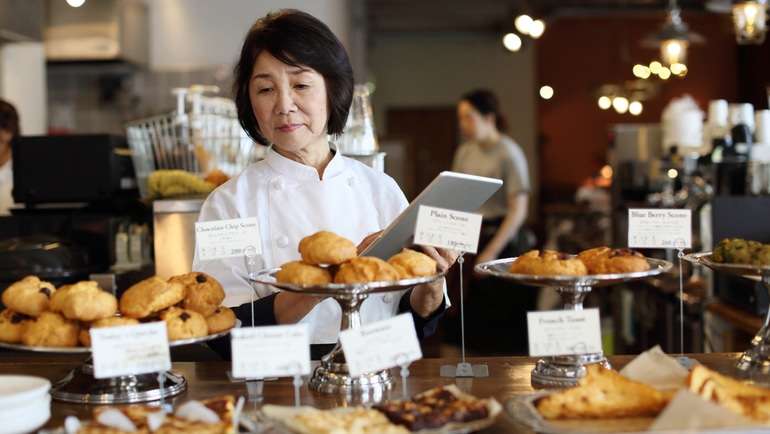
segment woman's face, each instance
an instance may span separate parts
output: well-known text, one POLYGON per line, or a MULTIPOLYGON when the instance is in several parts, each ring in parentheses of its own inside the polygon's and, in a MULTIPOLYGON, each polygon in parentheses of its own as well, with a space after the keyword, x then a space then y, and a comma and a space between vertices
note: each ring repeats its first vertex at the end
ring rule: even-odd
POLYGON ((461 135, 464 140, 481 140, 489 134, 490 128, 494 128, 494 121, 493 116, 484 116, 468 102, 463 100, 458 103, 457 109, 458 121, 461 135))
POLYGON ((327 96, 325 81, 322 75, 309 67, 288 65, 277 59, 268 52, 264 50, 257 58, 253 69, 249 92, 252 109, 260 131, 263 136, 281 150, 294 153, 302 150, 313 144, 326 141, 326 128, 328 119, 327 96))

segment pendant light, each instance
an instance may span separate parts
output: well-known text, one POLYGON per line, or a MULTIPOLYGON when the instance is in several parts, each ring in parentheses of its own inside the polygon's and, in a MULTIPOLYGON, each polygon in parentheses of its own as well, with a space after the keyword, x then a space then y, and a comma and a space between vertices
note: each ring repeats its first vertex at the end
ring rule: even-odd
POLYGON ((767 29, 767 0, 741 0, 734 3, 732 7, 733 20, 738 44, 761 44, 764 42, 767 29))
POLYGON ((690 44, 703 42, 704 38, 697 34, 689 31, 689 27, 681 20, 681 11, 678 6, 676 0, 670 0, 667 19, 662 28, 656 33, 647 37, 642 44, 648 47, 659 47, 660 51, 660 56, 665 65, 682 64, 686 64, 687 52, 690 44))

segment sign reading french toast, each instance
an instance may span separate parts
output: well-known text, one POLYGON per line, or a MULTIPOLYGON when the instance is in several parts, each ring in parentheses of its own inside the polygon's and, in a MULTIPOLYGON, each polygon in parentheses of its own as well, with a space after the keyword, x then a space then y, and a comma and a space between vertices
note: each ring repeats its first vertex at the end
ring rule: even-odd
POLYGON ((340 331, 340 342, 345 355, 349 371, 351 376, 356 376, 397 366, 406 365, 423 357, 411 314, 401 314, 386 320, 379 321, 367 324, 359 328, 340 331))
POLYGON ((563 310, 528 312, 527 316, 529 349, 529 356, 553 356, 585 354, 602 352, 599 310, 594 308, 580 311, 563 310))
POLYGON ((689 249, 692 245, 692 223, 691 210, 687 209, 629 209, 628 243, 628 247, 635 248, 689 249))
POLYGON ((231 330, 232 366, 232 374, 233 378, 262 379, 275 376, 280 377, 289 377, 297 375, 307 375, 311 372, 309 331, 307 324, 236 328, 231 330))
POLYGON ((258 221, 256 217, 200 222, 195 222, 196 248, 199 261, 217 260, 226 258, 243 256, 249 247, 253 248, 256 255, 261 254, 261 240, 258 221))
POLYGON ((482 215, 427 206, 420 206, 416 223, 414 243, 418 245, 423 245, 473 253, 477 252, 482 220, 482 215))
POLYGON ((94 377, 98 379, 129 375, 164 372, 171 368, 166 322, 157 321, 143 324, 102 328, 91 328, 90 333, 94 373, 94 377))

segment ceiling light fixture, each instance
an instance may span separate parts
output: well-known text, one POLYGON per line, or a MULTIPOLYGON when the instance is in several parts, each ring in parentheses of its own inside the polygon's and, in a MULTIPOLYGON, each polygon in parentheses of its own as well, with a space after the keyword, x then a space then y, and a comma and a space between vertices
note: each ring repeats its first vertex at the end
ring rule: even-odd
POLYGON ((522 46, 522 41, 520 37, 514 33, 506 33, 503 38, 503 44, 506 49, 512 52, 516 52, 520 50, 522 46))
POLYGON ((732 7, 732 16, 738 44, 761 44, 764 42, 767 30, 767 0, 744 0, 735 2, 732 7))
POLYGON ((525 35, 529 35, 532 25, 534 21, 531 17, 525 14, 517 16, 514 22, 514 26, 518 32, 525 35))
POLYGON ((649 47, 658 47, 660 51, 661 60, 667 65, 686 62, 688 47, 692 44, 700 43, 704 42, 704 38, 696 33, 690 31, 687 25, 681 18, 681 11, 678 6, 676 0, 669 0, 668 16, 666 22, 658 32, 645 38, 643 45, 649 47))
POLYGON ((537 19, 532 22, 529 29, 529 34, 532 38, 536 39, 540 38, 543 34, 545 30, 545 24, 543 20, 537 19))
POLYGON ((75 8, 81 7, 85 2, 87 0, 66 0, 67 4, 72 7, 75 8))
POLYGON ((540 88, 539 93, 540 97, 545 100, 548 100, 552 98, 554 94, 554 90, 551 86, 545 85, 540 88))

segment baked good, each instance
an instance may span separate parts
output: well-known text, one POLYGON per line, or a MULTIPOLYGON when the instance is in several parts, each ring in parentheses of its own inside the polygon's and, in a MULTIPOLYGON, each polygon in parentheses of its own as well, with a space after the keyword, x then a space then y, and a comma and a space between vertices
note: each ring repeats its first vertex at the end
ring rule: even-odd
POLYGON ((499 412, 499 405, 493 400, 483 400, 464 394, 454 385, 437 387, 419 394, 409 400, 399 401, 389 401, 373 407, 385 414, 388 419, 395 424, 404 426, 411 431, 442 428, 450 424, 462 424, 492 417, 495 409, 499 412))
POLYGON ((49 312, 42 312, 38 317, 26 322, 21 335, 21 340, 24 345, 31 346, 58 347, 72 347, 77 346, 78 340, 79 326, 77 322, 69 320, 57 313, 49 312))
POLYGON ((607 247, 598 247, 586 250, 578 254, 578 258, 585 264, 589 274, 605 274, 628 273, 646 271, 651 268, 645 257, 640 253, 630 249, 614 249, 607 247))
POLYGON ((9 309, 4 309, 0 314, 0 342, 11 343, 17 343, 21 342, 21 336, 26 323, 32 318, 26 315, 14 312, 9 309))
POLYGON ((328 270, 314 265, 310 265, 300 261, 292 261, 282 265, 280 270, 275 275, 277 282, 304 286, 317 285, 324 285, 332 282, 332 275, 328 270))
POLYGON ((81 329, 79 335, 79 340, 80 344, 86 347, 91 347, 90 329, 95 328, 102 328, 133 325, 139 324, 138 320, 132 318, 112 316, 112 317, 100 319, 90 324, 88 328, 81 329))
POLYGON ((210 316, 223 301, 225 297, 225 293, 222 287, 218 281, 210 275, 199 272, 193 272, 170 278, 169 281, 181 283, 185 288, 185 297, 183 303, 184 308, 195 311, 205 316, 210 316))
POLYGON ((436 274, 437 266, 436 261, 426 254, 409 249, 403 249, 401 252, 388 259, 388 263, 394 267, 398 273, 400 279, 406 279, 418 277, 429 276, 436 274))
POLYGON ((208 335, 208 329, 205 317, 194 311, 173 307, 167 310, 162 312, 160 316, 162 320, 166 322, 169 341, 192 338, 201 337, 208 335))
POLYGON ((394 281, 399 279, 399 275, 395 268, 388 263, 376 257, 357 257, 342 264, 335 276, 335 283, 351 284, 352 283, 362 283, 380 281, 394 281))
POLYGON ((230 329, 234 327, 236 323, 236 317, 233 311, 227 307, 221 306, 216 309, 212 315, 206 317, 206 321, 209 334, 219 333, 230 329))
POLYGON ((10 309, 16 312, 35 317, 39 316, 43 312, 48 310, 51 296, 55 293, 55 288, 50 282, 41 281, 37 276, 28 276, 11 285, 2 292, 2 303, 10 309))
POLYGON ((267 404, 262 407, 261 412, 268 418, 287 428, 290 432, 298 434, 336 434, 340 433, 355 434, 408 434, 409 432, 406 428, 391 423, 384 414, 376 410, 359 407, 340 408, 332 410, 321 410, 310 407, 287 407, 267 404))
POLYGON ((756 386, 722 375, 701 365, 695 365, 688 376, 687 385, 689 390, 705 399, 713 402, 755 421, 766 424, 770 423, 770 389, 756 386))
POLYGON ((614 370, 607 369, 597 364, 586 365, 586 375, 579 382, 578 386, 551 394, 537 401, 535 405, 540 414, 546 419, 581 419, 655 416, 667 405, 671 398, 670 394, 661 392, 645 384, 627 379, 614 370))
POLYGON ((770 245, 764 244, 754 241, 737 238, 727 239, 721 240, 715 248, 710 258, 715 262, 762 266, 770 266, 770 245))
POLYGON ((586 267, 581 260, 566 254, 549 250, 537 251, 539 250, 533 250, 525 253, 517 258, 511 265, 509 272, 517 274, 523 274, 545 276, 582 276, 588 273, 586 267))
POLYGON ((121 313, 125 316, 138 319, 144 318, 154 313, 172 306, 182 301, 185 296, 185 286, 178 282, 170 282, 156 276, 144 280, 130 287, 121 297, 119 305, 121 313))
POLYGON ((118 304, 115 296, 101 289, 95 281, 83 281, 66 287, 61 291, 57 292, 51 302, 51 310, 57 312, 61 312, 66 318, 86 322, 90 322, 109 317, 114 316, 117 311, 118 304))
POLYGON ((298 249, 303 261, 308 264, 319 265, 338 265, 357 256, 357 249, 353 242, 345 238, 328 231, 321 231, 304 238, 300 241, 298 249))

